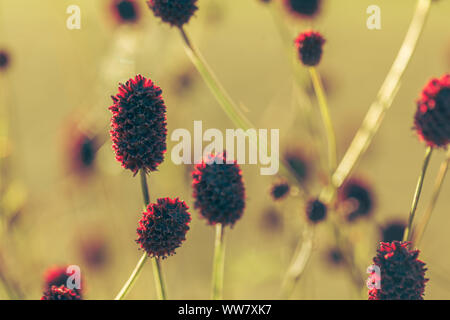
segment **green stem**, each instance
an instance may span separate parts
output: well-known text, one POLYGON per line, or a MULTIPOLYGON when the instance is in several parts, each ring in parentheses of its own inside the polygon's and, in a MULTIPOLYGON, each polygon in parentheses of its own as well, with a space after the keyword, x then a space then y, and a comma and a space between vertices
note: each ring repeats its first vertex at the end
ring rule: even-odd
POLYGON ((449 151, 446 158, 443 162, 441 166, 437 177, 435 183, 431 198, 425 214, 420 222, 417 226, 418 230, 413 232, 412 241, 417 246, 419 245, 422 239, 426 229, 428 225, 437 202, 442 189, 443 183, 447 173, 450 161, 450 151, 449 151))
POLYGON ((302 238, 299 241, 292 260, 287 272, 286 273, 282 283, 281 296, 282 299, 288 299, 292 294, 306 267, 311 255, 313 247, 314 233, 314 226, 306 225, 302 238))
POLYGON ((412 233, 411 232, 415 215, 422 190, 425 176, 427 171, 433 150, 432 147, 427 147, 420 176, 419 176, 414 196, 412 204, 407 227, 404 233, 403 241, 411 241, 412 233))
POLYGON ((144 253, 133 271, 131 275, 123 287, 115 298, 115 300, 123 300, 128 293, 131 288, 134 284, 141 272, 148 258, 148 257, 147 253, 144 253))
MULTIPOLYGON (((148 258, 148 254, 144 253, 138 262, 135 268, 127 281, 119 293, 114 300, 120 300, 124 299, 140 275, 143 268, 148 258)), ((156 258, 152 258, 154 266, 156 265, 158 266, 153 268, 154 272, 155 283, 157 294, 159 299, 166 299, 166 296, 163 279, 161 273, 161 268, 159 264, 159 260, 156 258)), ((144 169, 139 170, 141 185, 141 190, 143 198, 144 210, 146 209, 150 202, 150 198, 147 180, 146 173, 144 169)))
POLYGON ((223 224, 216 224, 216 231, 215 244, 213 265, 212 282, 212 300, 223 300, 223 293, 224 271, 225 250, 224 233, 224 228, 223 224))
POLYGON ((320 76, 315 67, 310 67, 309 70, 311 78, 316 94, 322 118, 326 133, 328 146, 328 157, 329 165, 330 183, 333 172, 336 168, 337 164, 337 152, 335 132, 331 118, 327 101, 322 82, 320 76))
POLYGON ((386 113, 390 107, 400 86, 400 82, 415 50, 419 39, 424 27, 428 15, 432 0, 418 0, 417 6, 413 18, 406 36, 398 54, 378 94, 377 98, 372 104, 361 126, 333 176, 333 185, 338 189, 346 179, 369 146, 379 128, 386 113))
POLYGON ((185 51, 209 88, 224 111, 236 126, 245 130, 254 127, 234 102, 220 83, 210 67, 200 53, 197 48, 195 48, 184 29, 180 27, 180 32, 185 46, 185 51))
POLYGON ((159 300, 166 300, 167 296, 164 282, 162 276, 161 267, 159 258, 153 258, 152 260, 153 270, 156 288, 157 294, 159 300))

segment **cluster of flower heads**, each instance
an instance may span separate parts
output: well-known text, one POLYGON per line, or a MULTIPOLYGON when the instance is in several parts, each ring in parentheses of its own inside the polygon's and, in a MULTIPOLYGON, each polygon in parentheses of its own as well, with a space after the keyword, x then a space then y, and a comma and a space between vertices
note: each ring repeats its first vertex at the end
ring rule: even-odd
POLYGON ((439 78, 433 79, 425 86, 417 103, 417 110, 415 116, 414 123, 415 129, 420 139, 428 145, 432 147, 444 147, 448 145, 450 141, 450 74, 446 74, 439 78))
POLYGON ((117 161, 121 162, 123 167, 130 170, 135 174, 140 170, 147 172, 156 170, 160 163, 163 162, 166 149, 167 126, 166 119, 166 107, 162 98, 162 90, 150 80, 138 74, 134 79, 130 79, 126 83, 120 85, 118 94, 112 97, 114 104, 109 108, 113 115, 111 121, 112 128, 110 132, 117 161))
POLYGON ((138 22, 140 15, 139 6, 135 0, 112 0, 111 5, 111 9, 113 14, 115 18, 119 24, 132 24, 138 22))
POLYGON ((373 269, 368 280, 368 284, 372 287, 369 291, 369 300, 422 300, 424 295, 425 286, 428 279, 424 278, 426 270, 424 262, 418 260, 419 250, 410 250, 408 247, 411 243, 395 241, 391 243, 381 243, 376 255, 373 260, 374 266, 378 267, 373 269), (377 268, 381 274, 376 273, 377 268))
POLYGON ((298 51, 298 54, 301 61, 305 66, 315 66, 319 64, 321 60, 323 51, 323 45, 325 44, 325 40, 320 33, 315 31, 310 30, 300 33, 295 40, 295 44, 298 51))
POLYGON ((153 12, 155 16, 160 17, 164 22, 168 23, 172 26, 181 27, 188 22, 198 8, 196 4, 198 0, 148 0, 147 3, 149 7, 153 12))
POLYGON ((197 164, 192 174, 193 180, 193 195, 195 199, 194 207, 199 209, 202 217, 206 219, 209 224, 213 225, 219 223, 233 226, 237 220, 239 220, 243 214, 245 207, 245 189, 240 168, 236 161, 227 161, 226 152, 218 154, 211 154, 199 164, 197 164))
POLYGON ((191 217, 188 211, 189 208, 184 201, 178 199, 162 198, 155 203, 150 204, 145 211, 137 229, 138 237, 136 241, 140 246, 150 257, 165 258, 174 254, 176 249, 181 246, 182 242, 186 239, 186 234, 189 229, 189 225, 191 217))
POLYGON ((321 0, 284 0, 284 3, 289 12, 296 16, 299 16, 303 18, 310 18, 315 16, 319 13, 321 5, 321 0))

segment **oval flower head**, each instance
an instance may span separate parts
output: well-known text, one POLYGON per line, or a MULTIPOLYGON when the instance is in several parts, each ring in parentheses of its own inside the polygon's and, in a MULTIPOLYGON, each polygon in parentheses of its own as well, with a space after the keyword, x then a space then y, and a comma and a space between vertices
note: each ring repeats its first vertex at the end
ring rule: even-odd
POLYGON ((284 3, 289 12, 295 16, 298 16, 304 18, 311 18, 315 16, 320 11, 321 1, 322 0, 284 0, 284 3))
POLYGON ((323 50, 323 46, 326 42, 322 35, 318 32, 310 30, 300 33, 296 39, 295 42, 297 48, 300 61, 306 66, 312 67, 318 65, 321 61, 323 50))
POLYGON ((140 15, 139 6, 135 0, 111 0, 111 10, 115 19, 118 24, 132 24, 138 22, 140 15))
POLYGON ((420 140, 425 142, 428 146, 435 147, 446 147, 450 141, 450 74, 446 74, 438 79, 433 79, 427 84, 423 90, 420 98, 417 103, 417 110, 415 116, 414 126, 420 140))
POLYGON ((200 210, 200 215, 207 220, 208 224, 213 225, 219 223, 232 226, 242 217, 245 207, 245 189, 242 177, 242 171, 236 161, 227 163, 226 152, 215 155, 211 154, 200 163, 196 165, 192 174, 193 180, 193 196, 195 200, 194 207, 200 210))
POLYGON ((136 77, 119 86, 119 93, 112 97, 114 104, 109 108, 113 115, 111 119, 111 126, 112 128, 110 132, 113 144, 113 148, 116 154, 116 160, 120 162, 125 169, 130 169, 135 175, 141 169, 147 172, 157 170, 157 167, 163 162, 166 151, 167 126, 166 119, 166 107, 162 98, 162 90, 150 80, 138 74, 136 77))

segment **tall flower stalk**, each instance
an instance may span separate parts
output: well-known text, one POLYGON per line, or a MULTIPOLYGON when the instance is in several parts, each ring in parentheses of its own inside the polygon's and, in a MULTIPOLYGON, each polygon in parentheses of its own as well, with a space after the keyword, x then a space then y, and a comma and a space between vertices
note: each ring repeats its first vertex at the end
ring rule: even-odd
POLYGON ((415 215, 422 191, 424 181, 429 164, 432 155, 433 149, 432 147, 427 147, 425 154, 425 157, 423 163, 421 172, 419 176, 411 208, 409 216, 407 228, 405 230, 404 234, 403 241, 411 241, 412 235, 412 231, 413 223, 415 215))
POLYGON ((419 245, 422 239, 431 218, 441 192, 444 180, 447 174, 450 161, 450 151, 448 151, 445 159, 442 163, 438 173, 432 193, 431 198, 424 215, 420 221, 417 225, 413 230, 412 242, 417 246, 419 245))

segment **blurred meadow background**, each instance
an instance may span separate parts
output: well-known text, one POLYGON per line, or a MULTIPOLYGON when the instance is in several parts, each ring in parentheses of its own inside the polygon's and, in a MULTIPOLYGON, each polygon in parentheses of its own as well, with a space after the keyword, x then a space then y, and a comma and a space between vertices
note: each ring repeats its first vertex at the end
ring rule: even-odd
MULTIPOLYGON (((186 57, 178 31, 155 18, 143 1, 138 1, 140 16, 137 24, 121 25, 115 20, 108 0, 0 0, 0 48, 10 52, 9 70, 0 73, 0 99, 2 134, 0 160, 7 164, 1 175, 1 203, 0 270, 19 290, 23 299, 40 299, 43 289, 43 274, 50 267, 57 265, 79 265, 85 278, 85 299, 113 299, 142 255, 134 241, 142 209, 139 179, 121 168, 115 160, 109 139, 110 96, 116 93, 118 84, 139 73, 154 80, 162 89, 167 108, 169 137, 176 128, 185 128, 192 132, 194 120, 203 120, 203 128, 234 128, 186 57), (80 131, 91 137, 98 148, 89 169, 80 170, 74 160, 76 144, 80 131), (81 30, 67 30, 68 5, 78 5, 81 9, 81 30)), ((321 32, 327 40, 319 69, 325 81, 338 141, 339 157, 343 155, 388 72, 403 40, 415 7, 415 0, 325 0, 321 14, 314 20, 296 19, 287 14, 278 0, 269 5, 257 0, 198 0, 199 9, 185 28, 236 102, 242 105, 248 117, 259 128, 280 129, 280 154, 299 149, 310 162, 310 192, 317 196, 323 183, 324 172, 316 155, 317 145, 312 144, 294 93, 293 43, 285 41, 286 35, 292 39, 301 31, 311 27, 321 32), (382 30, 368 30, 366 8, 373 3, 381 7, 382 30)), ((422 39, 402 81, 402 86, 373 143, 352 175, 368 182, 374 195, 375 207, 371 216, 345 226, 344 230, 355 245, 358 265, 363 278, 381 238, 380 227, 395 219, 406 222, 425 148, 412 130, 416 99, 429 78, 440 76, 450 70, 450 1, 434 2, 422 39)), ((274 203, 269 188, 279 177, 259 175, 259 166, 243 165, 243 173, 247 194, 247 206, 243 217, 227 235, 224 299, 278 299, 281 282, 305 223, 302 201, 295 189, 289 198, 274 203)), ((169 299, 209 299, 214 228, 206 225, 193 207, 190 166, 175 166, 169 157, 175 143, 169 140, 165 162, 149 178, 151 198, 179 197, 189 204, 193 220, 185 242, 176 254, 163 262, 169 299)), ((328 220, 318 226, 312 257, 291 298, 298 299, 365 299, 368 295, 354 285, 343 267, 330 263, 327 254, 334 245, 332 229, 328 220)), ((429 227, 419 248, 429 270, 425 299, 450 299, 450 239, 447 235, 450 224, 450 182, 446 181, 429 227)), ((155 299, 151 266, 149 262, 128 299, 155 299)), ((434 180, 445 152, 435 152, 426 181, 418 215, 422 214, 429 199, 434 180)), ((320 130, 321 122, 314 95, 310 96, 313 112, 320 130)), ((0 300, 8 297, 0 285, 0 300)), ((306 72, 302 81, 308 86, 306 72)))

